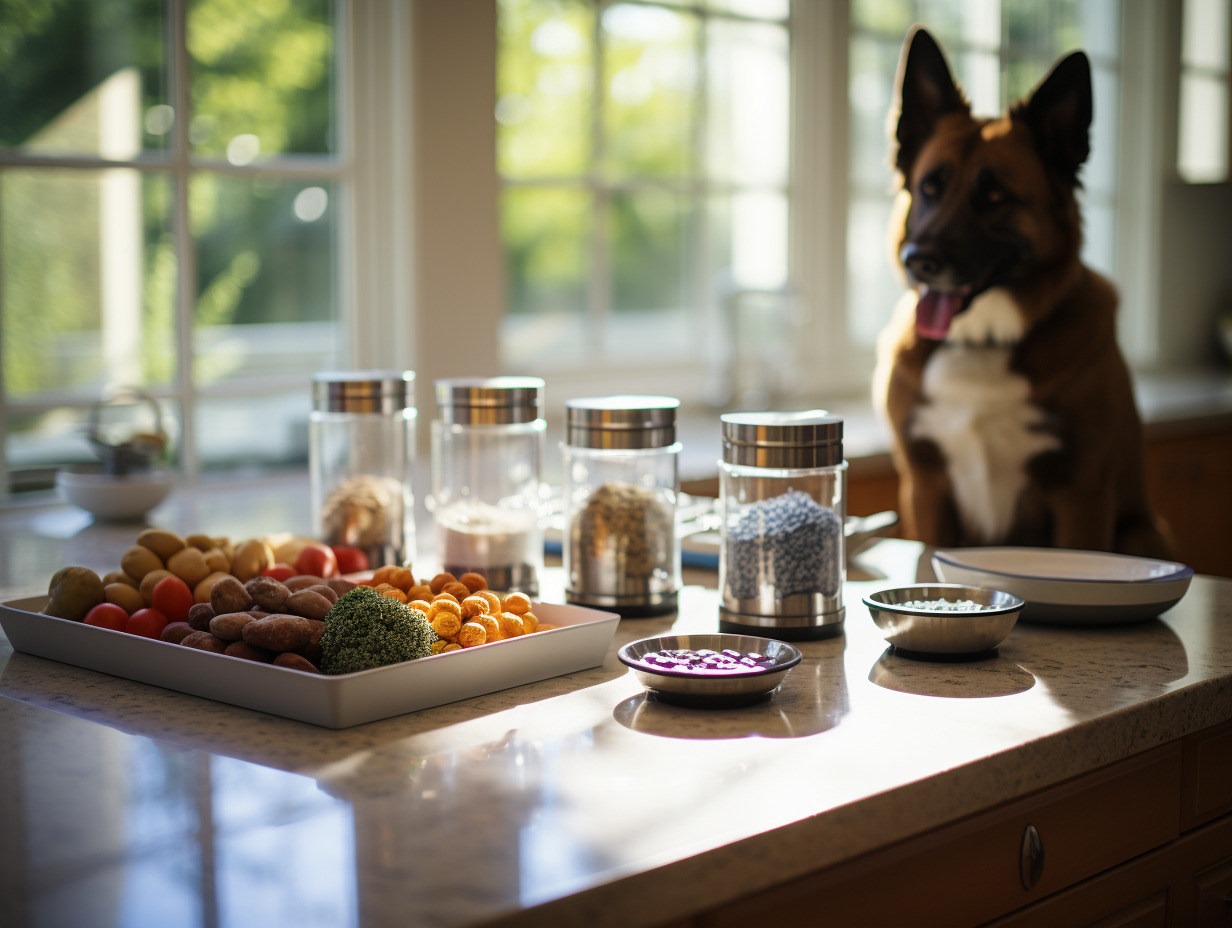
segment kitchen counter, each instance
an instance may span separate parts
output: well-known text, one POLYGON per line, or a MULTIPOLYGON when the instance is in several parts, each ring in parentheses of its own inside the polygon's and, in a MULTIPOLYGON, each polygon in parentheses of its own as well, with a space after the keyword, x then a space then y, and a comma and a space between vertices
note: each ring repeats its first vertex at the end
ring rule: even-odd
MULTIPOLYGON (((845 635, 801 646, 805 658, 767 703, 721 711, 675 708, 652 701, 615 657, 616 647, 647 635, 716 630, 714 573, 691 573, 678 616, 622 621, 602 667, 344 730, 328 730, 20 654, 0 640, 0 925, 653 925, 677 920, 921 835, 1232 719, 1232 581, 1197 576, 1185 598, 1158 621, 1113 628, 1064 628, 1019 624, 992 660, 956 664, 915 662, 887 652, 859 599, 871 589, 929 574, 921 545, 888 539, 869 549, 850 569, 845 635)), ((0 600, 43 593, 50 574, 67 563, 112 570, 140 527, 97 524, 69 506, 51 505, 0 512, 0 600)), ((293 481, 179 491, 150 517, 160 528, 241 538, 261 532, 306 530, 306 488, 293 481)), ((546 600, 560 595, 559 569, 548 572, 546 600)))

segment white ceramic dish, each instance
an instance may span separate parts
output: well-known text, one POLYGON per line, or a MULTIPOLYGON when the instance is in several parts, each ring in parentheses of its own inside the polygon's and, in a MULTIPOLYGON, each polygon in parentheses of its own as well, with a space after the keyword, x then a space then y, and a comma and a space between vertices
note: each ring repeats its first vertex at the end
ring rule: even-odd
POLYGON ((560 627, 516 638, 347 675, 325 676, 221 655, 40 614, 46 603, 46 596, 0 603, 0 623, 15 650, 117 676, 329 728, 342 728, 427 708, 600 665, 610 645, 620 616, 574 606, 535 604, 534 611, 542 622, 560 627))
POLYGON ((107 475, 96 465, 60 469, 56 475, 56 486, 59 493, 65 500, 91 513, 99 519, 113 521, 125 521, 139 519, 162 502, 174 487, 174 477, 170 472, 160 469, 137 471, 123 475, 107 475))
POLYGON ((935 551, 931 565, 943 581, 997 588, 1017 595, 1026 601, 1020 620, 1058 624, 1122 624, 1152 619, 1182 599, 1194 574, 1192 568, 1175 562, 1079 550, 1022 547, 984 547, 935 551))

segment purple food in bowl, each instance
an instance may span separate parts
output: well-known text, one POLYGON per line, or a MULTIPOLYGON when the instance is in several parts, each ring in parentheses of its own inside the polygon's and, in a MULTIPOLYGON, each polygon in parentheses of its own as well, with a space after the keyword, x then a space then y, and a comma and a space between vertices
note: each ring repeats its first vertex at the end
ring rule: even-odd
POLYGON ((793 645, 772 639, 730 634, 657 636, 631 643, 619 649, 618 658, 629 667, 654 698, 677 704, 712 708, 744 705, 766 698, 782 683, 788 672, 804 656, 793 645))

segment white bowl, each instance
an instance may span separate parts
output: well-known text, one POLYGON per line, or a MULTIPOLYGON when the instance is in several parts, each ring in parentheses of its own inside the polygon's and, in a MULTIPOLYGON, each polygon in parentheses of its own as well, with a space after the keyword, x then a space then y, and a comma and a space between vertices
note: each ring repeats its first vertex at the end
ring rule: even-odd
POLYGON ((1192 578, 1193 569, 1181 563, 1106 553, 1065 549, 1018 547, 987 547, 939 550, 932 557, 933 568, 942 580, 1003 589, 1026 600, 1021 620, 1063 624, 1121 624, 1152 619, 1182 599, 1192 578))
POLYGON ((80 466, 58 470, 56 477, 56 486, 60 495, 69 502, 86 510, 101 520, 119 521, 139 519, 163 501, 169 494, 174 484, 174 478, 168 471, 157 469, 135 472, 124 475, 108 475, 97 466, 80 466))

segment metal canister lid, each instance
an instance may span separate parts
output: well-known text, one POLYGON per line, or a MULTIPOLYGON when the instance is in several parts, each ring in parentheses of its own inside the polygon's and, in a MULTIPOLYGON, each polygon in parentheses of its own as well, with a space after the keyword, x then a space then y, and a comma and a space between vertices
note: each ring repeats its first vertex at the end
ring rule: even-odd
POLYGON ((486 378, 475 377, 439 379, 435 383, 435 392, 439 418, 446 424, 481 425, 500 425, 528 423, 542 417, 544 380, 535 377, 499 376, 486 378))
POLYGON ((796 412, 748 412, 721 415, 722 429, 723 461, 730 464, 774 468, 805 468, 831 466, 841 463, 843 458, 842 419, 823 410, 816 409, 796 412))
POLYGON ((322 371, 313 377, 313 409, 320 412, 393 414, 414 407, 414 372, 390 370, 322 371))
POLYGON ((642 395, 615 395, 603 397, 576 398, 566 401, 566 443, 571 446, 601 449, 642 449, 670 446, 676 441, 676 413, 680 400, 666 396, 642 395))

